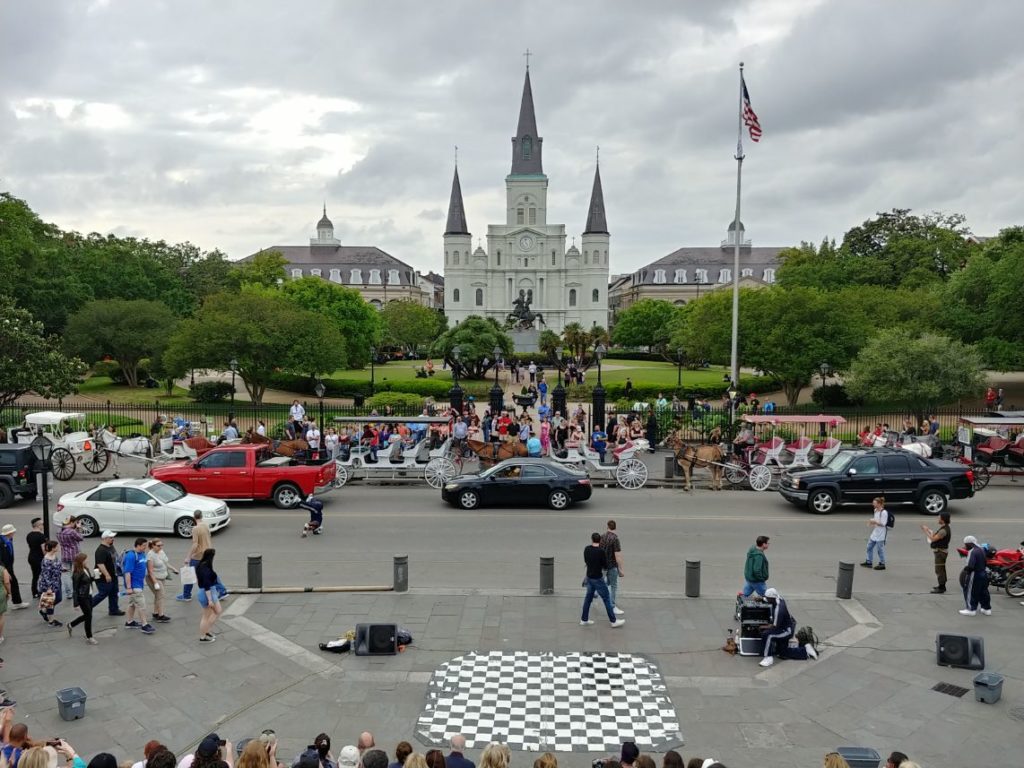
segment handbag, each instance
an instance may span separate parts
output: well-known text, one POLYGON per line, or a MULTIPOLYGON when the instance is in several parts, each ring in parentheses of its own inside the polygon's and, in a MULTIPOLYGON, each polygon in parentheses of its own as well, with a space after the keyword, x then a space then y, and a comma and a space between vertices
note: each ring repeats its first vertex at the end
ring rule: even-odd
POLYGON ((195 585, 197 582, 195 567, 190 565, 188 566, 184 566, 180 569, 181 585, 195 585))
POLYGON ((41 594, 39 600, 39 610, 45 612, 53 609, 55 604, 56 598, 55 594, 52 590, 48 590, 41 594))

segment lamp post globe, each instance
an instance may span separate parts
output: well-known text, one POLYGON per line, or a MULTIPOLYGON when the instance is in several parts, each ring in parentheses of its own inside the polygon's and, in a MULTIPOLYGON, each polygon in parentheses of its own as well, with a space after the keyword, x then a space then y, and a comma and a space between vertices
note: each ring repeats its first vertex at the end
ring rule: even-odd
POLYGON ((236 374, 238 370, 238 362, 236 358, 232 358, 229 362, 229 366, 232 373, 231 402, 232 407, 234 406, 235 398, 236 374))

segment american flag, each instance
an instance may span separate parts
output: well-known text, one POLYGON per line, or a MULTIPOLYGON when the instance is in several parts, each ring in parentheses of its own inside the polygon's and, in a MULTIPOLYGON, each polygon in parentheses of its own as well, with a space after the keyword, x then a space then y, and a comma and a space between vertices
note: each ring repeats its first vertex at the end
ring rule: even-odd
POLYGON ((750 137, 753 142, 759 142, 762 132, 758 118, 751 106, 749 94, 745 83, 745 79, 741 78, 743 107, 742 108, 742 118, 743 122, 748 128, 750 137))

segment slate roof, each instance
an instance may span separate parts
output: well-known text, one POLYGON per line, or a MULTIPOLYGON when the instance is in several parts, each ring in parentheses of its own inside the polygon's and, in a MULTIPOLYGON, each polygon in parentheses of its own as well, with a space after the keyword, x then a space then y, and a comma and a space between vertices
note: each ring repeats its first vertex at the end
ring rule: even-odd
POLYGON ((609 234, 607 225, 599 167, 598 165, 595 170, 595 175, 593 185, 591 198, 584 234, 592 233, 609 234))
POLYGON ((528 175, 543 174, 541 153, 543 141, 538 135, 529 69, 527 69, 525 77, 516 136, 512 139, 513 145, 513 161, 511 171, 511 175, 528 175), (532 148, 529 157, 524 157, 522 139, 528 136, 531 140, 532 148))
MULTIPOLYGON (((694 269, 707 269, 709 281, 713 283, 717 280, 719 269, 732 269, 734 255, 732 247, 683 247, 637 270, 631 275, 631 285, 654 284, 656 270, 662 269, 666 271, 666 284, 673 283, 675 269, 687 269, 687 282, 696 283, 694 269)), ((765 269, 778 269, 778 256, 783 247, 740 247, 740 269, 752 269, 755 278, 761 279, 765 269)))
POLYGON ((460 182, 457 167, 454 172, 445 234, 469 234, 464 208, 460 182))
MULTIPOLYGON (((330 279, 330 269, 340 269, 341 284, 351 285, 351 269, 360 269, 361 285, 369 285, 369 269, 381 269, 381 281, 388 281, 388 270, 397 269, 399 276, 399 283, 386 283, 390 285, 416 285, 414 268, 376 247, 370 246, 313 245, 291 246, 276 245, 262 250, 280 252, 288 264, 286 269, 290 277, 293 269, 301 269, 304 277, 311 276, 311 269, 320 269, 323 279, 330 279)), ((256 254, 245 257, 242 261, 250 261, 256 254)))

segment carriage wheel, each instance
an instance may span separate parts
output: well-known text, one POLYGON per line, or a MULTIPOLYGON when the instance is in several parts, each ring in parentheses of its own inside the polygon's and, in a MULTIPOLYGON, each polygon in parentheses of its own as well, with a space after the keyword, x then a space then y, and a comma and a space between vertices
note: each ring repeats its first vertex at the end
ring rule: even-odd
POLYGON ((83 455, 82 463, 84 468, 89 472, 93 474, 97 474, 105 470, 109 462, 109 456, 107 450, 102 448, 97 448, 83 455))
POLYGON ((638 489, 644 486, 648 478, 648 470, 642 461, 631 458, 620 463, 616 469, 616 481, 622 487, 629 490, 633 490, 638 489))
POLYGON ((455 465, 450 459, 444 458, 436 458, 429 461, 424 469, 424 477, 429 486, 435 489, 439 489, 447 482, 457 476, 457 471, 455 465))
POLYGON ((975 464, 970 467, 974 474, 973 488, 976 492, 985 488, 989 483, 991 478, 991 474, 988 468, 983 465, 975 464))
POLYGON ((74 476, 76 468, 74 458, 68 449, 58 447, 53 450, 51 457, 52 470, 55 477, 60 480, 65 481, 69 480, 74 476))
POLYGON ((336 462, 336 468, 335 487, 343 487, 347 482, 349 478, 349 474, 348 471, 344 465, 336 462))
POLYGON ((740 486, 746 483, 748 474, 741 466, 733 464, 727 464, 724 469, 724 473, 726 478, 729 483, 735 486, 740 486))
POLYGON ((751 489, 761 492, 767 490, 771 485, 773 477, 771 471, 767 466, 761 465, 753 465, 750 469, 749 481, 751 489))

